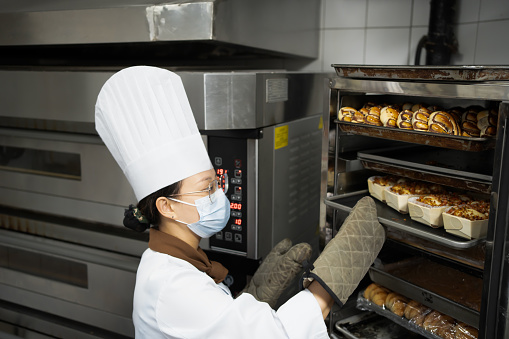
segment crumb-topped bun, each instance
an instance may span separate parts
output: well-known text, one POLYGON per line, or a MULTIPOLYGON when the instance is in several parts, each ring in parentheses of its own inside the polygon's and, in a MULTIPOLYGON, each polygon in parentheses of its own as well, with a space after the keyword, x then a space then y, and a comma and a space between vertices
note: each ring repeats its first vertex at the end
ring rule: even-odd
POLYGON ((431 114, 428 123, 429 126, 428 131, 438 133, 453 135, 460 135, 460 128, 455 118, 451 114, 444 111, 436 111, 431 114))
POLYGON ((338 120, 346 122, 352 122, 353 117, 355 113, 358 111, 354 108, 350 107, 341 107, 338 113, 338 120))
POLYGON ((431 111, 426 108, 422 108, 416 111, 415 111, 412 117, 412 126, 414 130, 424 131, 428 131, 428 122, 431 112, 431 111))
POLYGON ((388 106, 381 108, 380 116, 380 120, 385 127, 392 127, 396 128, 397 126, 397 121, 399 114, 398 110, 392 107, 388 106))
POLYGON ((412 121, 413 116, 414 112, 410 110, 404 110, 399 113, 397 121, 397 125, 400 129, 413 130, 412 121))
POLYGON ((368 115, 366 117, 366 123, 370 125, 378 126, 382 126, 382 123, 380 119, 381 109, 379 106, 374 106, 370 108, 369 111, 368 115))

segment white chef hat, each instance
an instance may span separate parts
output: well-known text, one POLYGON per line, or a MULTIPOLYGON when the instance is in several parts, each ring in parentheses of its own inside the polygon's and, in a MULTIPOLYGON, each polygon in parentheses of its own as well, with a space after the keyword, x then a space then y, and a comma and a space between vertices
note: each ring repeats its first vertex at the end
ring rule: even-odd
POLYGON ((136 66, 121 70, 108 79, 99 93, 95 109, 95 119, 96 129, 105 144, 123 171, 133 189, 138 201, 158 190, 195 174, 213 168, 198 129, 180 77, 171 71, 149 66, 136 66))

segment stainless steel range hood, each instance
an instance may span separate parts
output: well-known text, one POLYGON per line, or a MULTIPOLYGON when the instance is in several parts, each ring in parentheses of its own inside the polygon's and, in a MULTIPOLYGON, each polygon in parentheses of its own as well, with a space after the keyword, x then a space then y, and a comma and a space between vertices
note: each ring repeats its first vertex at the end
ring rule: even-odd
POLYGON ((114 0, 64 1, 52 0, 46 1, 30 0, 26 1, 0 0, 0 64, 16 64, 16 58, 36 59, 30 53, 38 54, 43 63, 54 64, 70 58, 87 59, 126 59, 139 61, 144 58, 167 62, 184 60, 189 64, 195 60, 236 58, 246 60, 257 58, 316 58, 318 54, 318 39, 320 0, 220 0, 180 1, 114 0))

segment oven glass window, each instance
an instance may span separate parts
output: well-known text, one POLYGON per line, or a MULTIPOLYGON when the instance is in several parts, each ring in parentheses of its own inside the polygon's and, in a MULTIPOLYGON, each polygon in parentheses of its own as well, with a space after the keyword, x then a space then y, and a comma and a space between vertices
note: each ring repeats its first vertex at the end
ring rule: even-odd
POLYGON ((0 145, 0 169, 38 175, 42 175, 74 180, 81 180, 81 166, 79 154, 62 152, 24 148, 0 145))

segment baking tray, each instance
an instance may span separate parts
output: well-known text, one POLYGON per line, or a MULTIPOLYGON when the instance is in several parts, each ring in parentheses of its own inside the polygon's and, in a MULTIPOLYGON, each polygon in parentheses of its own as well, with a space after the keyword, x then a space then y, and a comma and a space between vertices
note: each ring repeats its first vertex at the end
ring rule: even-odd
POLYGON ((415 144, 419 144, 466 151, 477 152, 494 149, 496 142, 496 138, 481 138, 447 135, 436 133, 422 131, 406 130, 381 126, 374 126, 363 124, 340 121, 336 119, 335 121, 343 132, 372 137, 407 142, 415 144))
POLYGON ((379 171, 393 175, 397 175, 417 180, 423 180, 465 190, 473 190, 487 194, 491 194, 492 182, 493 162, 492 153, 467 153, 455 150, 438 148, 427 146, 400 146, 382 149, 368 150, 356 153, 364 168, 379 171))
POLYGON ((463 65, 459 66, 405 66, 383 65, 366 65, 332 64, 338 76, 352 78, 381 79, 416 80, 443 81, 500 81, 509 80, 509 67, 500 65, 486 66, 463 65))
POLYGON ((368 311, 364 311, 360 313, 353 315, 347 318, 340 320, 335 323, 335 329, 345 337, 349 339, 422 339, 422 334, 407 329, 407 326, 402 326, 387 317, 380 315, 375 312, 368 311))
MULTIPOLYGON (((485 242, 485 238, 473 239, 465 239, 458 237, 446 232, 443 228, 439 228, 435 229, 420 223, 413 221, 408 215, 404 215, 389 207, 385 204, 375 199, 374 199, 376 206, 378 219, 381 224, 387 227, 396 229, 413 235, 445 246, 449 248, 458 249, 466 249, 485 242)), ((359 200, 365 196, 370 196, 368 190, 361 191, 324 198, 324 202, 326 205, 342 211, 349 212, 359 200)))
POLYGON ((369 270, 369 275, 371 280, 393 291, 401 294, 408 298, 412 299, 437 311, 448 315, 454 318, 458 321, 463 322, 476 328, 479 328, 479 324, 480 312, 462 305, 433 292, 424 289, 416 285, 399 278, 372 266, 369 270))

